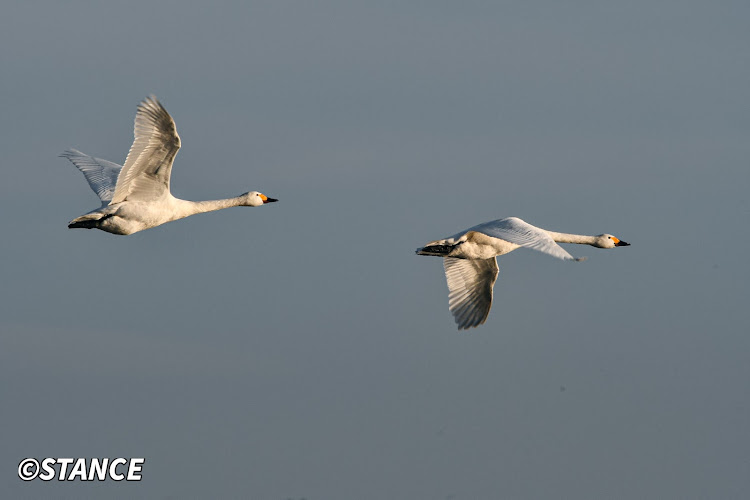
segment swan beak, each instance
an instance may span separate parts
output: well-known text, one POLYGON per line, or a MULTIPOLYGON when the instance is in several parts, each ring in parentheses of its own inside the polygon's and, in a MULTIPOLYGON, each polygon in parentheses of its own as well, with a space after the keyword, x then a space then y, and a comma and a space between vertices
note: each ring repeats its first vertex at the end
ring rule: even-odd
POLYGON ((262 199, 264 204, 268 203, 277 202, 278 200, 279 199, 270 198, 262 194, 261 195, 260 194, 261 198, 262 199))
POLYGON ((630 244, 624 241, 620 240, 618 240, 615 244, 615 246, 630 246, 630 244))

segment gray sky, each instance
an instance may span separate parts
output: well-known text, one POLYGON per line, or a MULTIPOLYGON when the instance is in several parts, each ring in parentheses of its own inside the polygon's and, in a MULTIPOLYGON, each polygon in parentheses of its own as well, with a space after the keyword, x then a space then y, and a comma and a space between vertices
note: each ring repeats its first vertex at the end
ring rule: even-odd
POLYGON ((648 1, 627 2, 120 2, 4 2, 0 22, 3 164, 0 174, 0 283, 0 409, 4 430, 0 444, 0 497, 243 497, 261 500, 433 499, 744 498, 750 488, 750 335, 748 244, 750 128, 750 6, 745 2, 648 1), (130 146, 136 104, 154 92, 174 117, 183 143, 172 175, 173 194, 188 199, 213 199, 257 189, 281 201, 261 209, 234 209, 190 218, 127 237, 66 228, 66 223, 99 203, 79 172, 57 154, 69 146, 122 164, 130 146), (484 327, 458 334, 447 307, 447 290, 439 259, 414 256, 414 248, 476 224, 508 215, 557 232, 616 234, 633 246, 609 251, 568 246, 568 251, 589 261, 576 265, 522 250, 501 258, 493 311, 484 327), (15 474, 24 457, 121 457, 146 457, 140 483, 22 483, 15 474))

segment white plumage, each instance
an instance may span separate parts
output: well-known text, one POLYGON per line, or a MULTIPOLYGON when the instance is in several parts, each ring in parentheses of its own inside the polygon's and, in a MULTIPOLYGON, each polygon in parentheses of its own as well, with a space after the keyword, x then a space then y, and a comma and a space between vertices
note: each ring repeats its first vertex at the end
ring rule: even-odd
POLYGON ((499 270, 495 257, 487 259, 462 259, 451 257, 445 257, 443 261, 446 278, 449 290, 449 308, 460 328, 466 328, 475 327, 485 322, 489 314, 493 298, 493 289, 499 270))
POLYGON ((611 248, 630 245, 609 234, 591 236, 552 232, 536 227, 516 217, 510 217, 477 225, 448 238, 433 241, 415 251, 419 255, 439 256, 444 258, 444 268, 449 291, 449 308, 459 329, 466 329, 478 326, 485 322, 491 308, 493 297, 493 289, 498 273, 497 256, 501 256, 521 247, 533 249, 563 260, 581 261, 585 258, 575 258, 556 243, 588 244, 600 248, 611 248))
POLYGON ((114 194, 118 176, 122 168, 122 166, 109 161, 89 156, 75 149, 68 149, 59 156, 69 159, 84 175, 90 186, 100 199, 104 206, 108 205, 111 201, 114 194))
POLYGON ((73 148, 63 152, 61 156, 69 159, 84 175, 89 184, 102 202, 101 207, 79 217, 69 223, 69 228, 94 228, 116 234, 127 235, 192 215, 237 206, 259 206, 276 200, 256 191, 252 191, 233 198, 195 202, 176 198, 170 193, 170 179, 173 162, 181 144, 173 119, 153 95, 139 103, 134 126, 134 140, 124 166, 87 155, 73 148))

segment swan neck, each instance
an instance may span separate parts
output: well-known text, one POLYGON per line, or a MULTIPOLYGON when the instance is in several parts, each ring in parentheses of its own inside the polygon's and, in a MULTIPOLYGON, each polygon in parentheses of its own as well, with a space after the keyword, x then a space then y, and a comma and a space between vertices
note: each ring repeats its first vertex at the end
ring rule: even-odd
POLYGON ((562 233, 547 231, 555 242, 562 243, 585 244, 591 245, 595 245, 596 240, 596 236, 579 235, 566 233, 562 233))
POLYGON ((238 196, 238 197, 216 200, 194 201, 184 201, 186 210, 191 215, 219 210, 236 206, 240 206, 242 202, 242 197, 238 196))

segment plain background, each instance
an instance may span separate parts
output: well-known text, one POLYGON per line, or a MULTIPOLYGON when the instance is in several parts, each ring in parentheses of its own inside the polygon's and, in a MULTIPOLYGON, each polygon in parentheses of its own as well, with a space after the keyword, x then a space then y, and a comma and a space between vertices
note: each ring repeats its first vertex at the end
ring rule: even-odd
POLYGON ((0 272, 0 495, 4 498, 249 498, 261 500, 746 498, 750 487, 749 239, 750 5, 746 1, 332 2, 37 2, 5 0, 0 18, 1 73, 0 272), (281 201, 262 208, 239 208, 189 218, 127 237, 66 228, 66 223, 99 203, 79 172, 57 154, 69 147, 122 164, 130 146, 136 104, 153 92, 174 117, 183 143, 172 176, 172 193, 185 199, 214 199, 257 189, 281 201), (440 259, 414 256, 415 247, 479 223, 511 215, 556 232, 611 233, 633 244, 627 248, 566 247, 586 263, 563 262, 525 250, 501 258, 494 307, 485 326, 459 334, 447 308, 447 292, 440 259), (15 473, 23 457, 146 457, 140 483, 23 483, 15 473))

